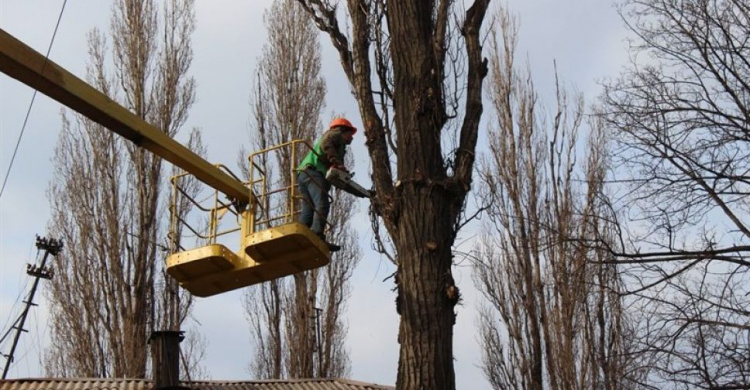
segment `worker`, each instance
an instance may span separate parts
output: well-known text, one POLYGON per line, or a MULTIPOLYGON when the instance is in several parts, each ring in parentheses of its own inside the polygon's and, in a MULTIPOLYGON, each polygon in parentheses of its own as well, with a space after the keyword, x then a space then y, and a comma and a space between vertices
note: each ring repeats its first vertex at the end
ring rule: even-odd
POLYGON ((329 191, 332 184, 326 180, 326 172, 332 168, 347 171, 343 161, 346 151, 346 146, 351 144, 353 137, 357 130, 346 118, 336 118, 330 124, 328 129, 314 145, 313 149, 304 158, 298 167, 298 183, 303 201, 302 203, 300 221, 308 227, 327 244, 330 251, 334 252, 340 250, 340 246, 327 241, 324 232, 330 208, 329 191))

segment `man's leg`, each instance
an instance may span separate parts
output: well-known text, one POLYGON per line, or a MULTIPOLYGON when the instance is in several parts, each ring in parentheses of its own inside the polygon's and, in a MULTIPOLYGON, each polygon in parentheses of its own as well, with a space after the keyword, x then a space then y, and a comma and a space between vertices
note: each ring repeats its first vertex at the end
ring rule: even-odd
POLYGON ((308 173, 312 170, 303 170, 298 175, 297 180, 300 192, 302 198, 302 202, 299 221, 307 227, 312 227, 314 214, 313 212, 315 205, 309 191, 310 183, 310 177, 308 173))
POLYGON ((311 230, 319 236, 323 236, 325 226, 330 208, 330 202, 328 196, 328 192, 330 185, 321 173, 315 170, 308 170, 309 176, 309 181, 307 187, 308 192, 314 206, 315 212, 312 218, 311 230))
POLYGON ((330 184, 320 172, 310 170, 310 181, 307 187, 309 193, 315 207, 311 229, 316 234, 327 244, 330 251, 334 252, 340 250, 340 246, 331 243, 326 240, 324 235, 325 227, 330 209, 330 201, 328 195, 330 188, 330 184))

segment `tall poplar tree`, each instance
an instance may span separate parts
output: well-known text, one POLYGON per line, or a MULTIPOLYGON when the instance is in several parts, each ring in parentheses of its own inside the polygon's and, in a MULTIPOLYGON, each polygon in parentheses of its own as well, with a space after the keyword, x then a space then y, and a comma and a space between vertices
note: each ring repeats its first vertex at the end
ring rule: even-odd
POLYGON ((491 130, 488 139, 489 152, 480 169, 480 198, 488 207, 474 264, 476 286, 485 298, 479 317, 479 338, 483 353, 482 369, 494 389, 623 389, 638 383, 626 381, 636 376, 631 371, 630 333, 621 296, 622 283, 612 253, 591 243, 606 239, 612 246, 617 228, 610 218, 604 189, 608 166, 607 142, 602 120, 585 121, 583 97, 569 95, 558 86, 556 111, 548 114, 538 103, 542 98, 536 90, 531 76, 516 66, 515 53, 518 32, 516 20, 503 10, 497 20, 491 60, 488 100, 492 102, 491 130), (587 130, 590 136, 586 144, 579 139, 579 134, 587 130), (580 150, 585 150, 585 158, 580 158, 580 150))
MULTIPOLYGON (((258 378, 284 378, 345 377, 349 369, 348 355, 345 346, 346 325, 342 317, 349 292, 349 279, 360 256, 357 235, 351 228, 349 220, 356 210, 353 197, 335 190, 329 221, 328 236, 342 245, 342 250, 332 255, 331 263, 326 267, 294 275, 284 279, 271 281, 249 289, 244 303, 251 327, 251 337, 256 350, 251 369, 258 378)), ((268 39, 257 67, 257 80, 252 103, 254 122, 252 129, 253 147, 258 150, 298 139, 307 140, 311 144, 320 134, 322 127, 320 117, 324 107, 326 87, 321 75, 321 50, 316 27, 302 7, 292 0, 276 0, 265 16, 268 39)), ((264 162, 267 175, 272 183, 290 183, 289 166, 298 164, 290 154, 280 153, 273 160, 264 162)), ((278 204, 268 206, 277 209, 286 207, 286 199, 278 199, 278 204)), ((308 150, 300 149, 298 159, 308 150)))
MULTIPOLYGON (((56 258, 56 275, 50 289, 52 336, 54 340, 46 357, 46 368, 49 375, 87 377, 146 377, 149 335, 152 330, 178 329, 188 310, 189 299, 161 298, 171 281, 160 282, 159 264, 166 254, 159 245, 164 243, 163 175, 161 158, 122 140, 116 134, 81 116, 63 114, 63 126, 54 157, 55 175, 48 191, 52 210, 51 233, 66 242, 66 251, 56 258)), ((153 0, 117 0, 113 6, 110 28, 111 48, 103 33, 94 29, 88 36, 90 62, 86 73, 89 83, 169 136, 175 136, 184 125, 194 98, 194 80, 187 74, 192 60, 191 37, 195 24, 192 0, 167 0, 161 13, 153 0), (106 65, 111 53, 112 66, 106 65)), ((200 149, 200 141, 194 132, 189 143, 200 149)))

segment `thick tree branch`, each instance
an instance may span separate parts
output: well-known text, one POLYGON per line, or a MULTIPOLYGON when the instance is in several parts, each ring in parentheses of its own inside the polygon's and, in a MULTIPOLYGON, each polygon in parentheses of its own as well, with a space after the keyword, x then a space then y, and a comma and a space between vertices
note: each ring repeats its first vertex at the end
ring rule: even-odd
POLYGON ((468 71, 467 86, 466 111, 461 129, 459 146, 455 156, 456 165, 454 181, 458 186, 458 196, 456 201, 462 203, 471 185, 480 118, 483 111, 482 98, 482 82, 488 71, 487 60, 482 57, 482 48, 480 40, 481 25, 489 4, 489 0, 477 0, 467 11, 467 16, 461 31, 466 41, 466 47, 469 67, 468 71))
MULTIPOLYGON (((373 165, 373 173, 372 177, 376 192, 375 204, 378 211, 383 216, 398 212, 388 205, 395 203, 390 200, 393 195, 393 182, 384 125, 377 111, 373 93, 369 55, 372 28, 378 28, 369 24, 378 18, 369 18, 372 11, 370 2, 362 0, 347 0, 354 35, 351 46, 340 28, 336 14, 336 6, 325 0, 297 0, 313 19, 320 30, 326 32, 339 53, 342 66, 356 98, 364 126, 364 132, 373 165)), ((383 218, 387 222, 393 218, 383 218)))
POLYGON ((447 45, 446 44, 446 35, 447 31, 449 10, 454 0, 440 0, 437 10, 435 21, 435 31, 433 48, 436 61, 439 64, 444 64, 447 45))
POLYGON ((617 259, 606 261, 601 261, 601 263, 625 264, 660 263, 667 262, 691 260, 718 260, 746 266, 750 266, 750 262, 742 253, 750 254, 750 246, 734 246, 712 250, 690 251, 648 252, 650 253, 626 253, 611 251, 612 255, 617 259), (727 256, 727 254, 734 254, 738 254, 734 256, 727 256))
POLYGON ((393 194, 393 179, 386 138, 386 133, 382 119, 377 112, 373 91, 371 77, 372 71, 369 57, 371 39, 370 34, 373 29, 379 29, 380 27, 369 24, 379 19, 369 17, 374 11, 367 0, 348 0, 354 35, 353 42, 354 64, 354 77, 349 80, 353 86, 365 129, 366 143, 373 166, 372 180, 376 190, 375 206, 382 214, 386 214, 385 222, 390 223, 392 219, 388 214, 399 212, 387 206, 395 203, 391 201, 393 194))

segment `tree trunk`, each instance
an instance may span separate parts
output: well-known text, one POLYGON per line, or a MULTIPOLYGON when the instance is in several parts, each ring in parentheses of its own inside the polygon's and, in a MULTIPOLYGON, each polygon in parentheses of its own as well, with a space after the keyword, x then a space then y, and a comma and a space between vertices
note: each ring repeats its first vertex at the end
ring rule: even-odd
POLYGON ((412 208, 403 216, 397 241, 397 249, 399 254, 397 310, 401 316, 399 333, 400 355, 397 382, 400 389, 455 389, 455 378, 453 363, 453 326, 455 322, 454 306, 457 300, 457 291, 453 285, 451 270, 452 227, 445 223, 445 202, 440 195, 418 196, 417 192, 428 192, 428 188, 416 188, 412 185, 405 192, 405 198, 423 200, 417 204, 412 203, 412 208), (425 242, 423 237, 432 237, 430 241, 425 242))
POLYGON ((409 158, 399 158, 397 164, 399 183, 396 190, 401 215, 395 231, 391 231, 398 253, 398 297, 397 308, 401 316, 399 341, 400 353, 397 383, 400 389, 455 389, 452 346, 455 317, 452 304, 446 297, 446 287, 453 285, 451 273, 451 248, 453 241, 453 227, 450 223, 450 194, 434 184, 445 180, 446 176, 439 140, 445 121, 445 113, 442 100, 442 64, 437 64, 432 52, 432 8, 420 9, 420 2, 393 1, 388 3, 388 25, 393 34, 391 42, 395 75, 394 92, 395 110, 396 128, 406 130, 398 132, 398 150, 409 151, 409 158))

